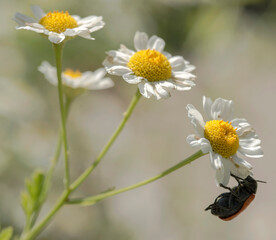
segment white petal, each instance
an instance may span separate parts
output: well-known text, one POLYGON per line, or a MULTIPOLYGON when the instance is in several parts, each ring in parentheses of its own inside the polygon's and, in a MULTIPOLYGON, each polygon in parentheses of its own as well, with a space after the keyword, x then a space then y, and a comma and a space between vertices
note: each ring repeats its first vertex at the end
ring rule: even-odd
POLYGON ((129 74, 124 74, 123 77, 123 79, 127 82, 131 84, 136 84, 140 83, 143 79, 144 78, 136 76, 134 73, 127 73, 129 74))
POLYGON ((172 69, 172 70, 177 71, 181 71, 185 69, 186 65, 183 57, 181 56, 175 56, 171 58, 170 57, 169 61, 171 65, 172 69))
POLYGON ((38 6, 36 5, 32 5, 34 6, 31 6, 32 11, 35 17, 39 20, 46 15, 42 9, 38 6))
POLYGON ((19 27, 24 26, 28 23, 33 23, 38 22, 32 18, 29 17, 23 14, 16 12, 13 18, 14 22, 15 20, 19 25, 19 27))
POLYGON ((236 154, 232 156, 233 159, 235 163, 239 165, 239 166, 243 166, 247 168, 249 170, 251 170, 253 168, 251 164, 243 159, 241 158, 239 158, 236 154))
POLYGON ((241 146, 240 145, 238 151, 244 155, 245 156, 253 158, 259 158, 263 157, 264 154, 260 146, 254 147, 248 147, 248 148, 241 146))
POLYGON ((53 43, 58 44, 62 42, 65 38, 65 35, 61 33, 60 34, 52 32, 49 32, 49 34, 48 39, 53 43))
POLYGON ((161 38, 158 37, 154 35, 154 36, 151 37, 148 42, 147 47, 147 48, 156 50, 157 51, 162 52, 165 46, 165 41, 161 38))
POLYGON ((197 68, 193 65, 187 64, 189 65, 186 65, 185 71, 187 72, 191 72, 195 70, 197 68))
POLYGON ((217 185, 222 184, 226 187, 229 182, 230 176, 230 169, 224 166, 226 165, 222 164, 223 167, 216 170, 216 177, 217 185))
POLYGON ((125 45, 121 44, 120 47, 119 51, 122 53, 126 54, 127 56, 128 54, 129 60, 130 58, 135 52, 132 50, 128 49, 125 45))
POLYGON ((103 28, 105 24, 104 22, 100 22, 102 23, 97 23, 99 24, 88 29, 90 33, 97 31, 103 28))
POLYGON ((258 139, 258 137, 255 133, 255 131, 247 121, 246 119, 241 119, 235 118, 237 119, 232 120, 232 126, 235 128, 237 128, 236 131, 240 139, 247 139, 254 138, 258 139))
POLYGON ((212 105, 211 109, 211 113, 212 119, 217 120, 221 120, 228 121, 232 119, 233 109, 233 104, 232 100, 226 100, 221 98, 217 98, 212 105))
POLYGON ((195 83, 193 81, 187 80, 176 80, 172 79, 174 80, 170 80, 166 81, 173 84, 173 89, 175 89, 179 91, 186 91, 191 89, 191 87, 195 86, 195 83))
POLYGON ((57 85, 57 75, 56 68, 51 65, 46 61, 43 61, 39 67, 38 68, 39 71, 44 74, 44 76, 48 81, 54 85, 57 85))
POLYGON ((169 60, 170 63, 173 71, 181 71, 190 72, 194 70, 195 68, 195 66, 189 64, 189 62, 185 60, 182 56, 173 56, 175 57, 171 57, 169 60))
POLYGON ((261 142, 261 140, 257 138, 251 138, 247 139, 239 139, 239 144, 244 147, 248 148, 253 147, 260 146, 261 142))
MULTIPOLYGON (((107 73, 105 69, 104 68, 100 68, 96 70, 93 72, 93 78, 96 79, 102 79, 107 73)), ((84 72, 83 74, 85 74, 84 72)))
POLYGON ((124 76, 123 75, 131 72, 131 71, 128 67, 116 65, 117 66, 107 67, 106 70, 109 74, 120 76, 124 76))
POLYGON ((177 89, 177 87, 175 83, 171 81, 160 81, 159 84, 160 85, 163 87, 170 89, 177 89))
POLYGON ((188 111, 188 116, 198 135, 203 137, 204 135, 204 131, 205 123, 201 114, 200 113, 193 105, 189 104, 186 107, 186 108, 188 111))
POLYGON ((103 78, 97 81, 92 82, 85 87, 86 88, 92 90, 97 90, 106 89, 114 86, 114 82, 109 78, 103 78))
POLYGON ((136 50, 139 51, 144 49, 148 49, 147 48, 148 37, 146 33, 137 31, 134 37, 134 45, 136 50))
POLYGON ((165 99, 169 97, 170 97, 170 93, 159 84, 157 82, 155 85, 155 88, 157 92, 161 98, 165 98, 165 99))
POLYGON ((211 147, 210 143, 207 139, 198 137, 199 136, 193 135, 189 135, 186 140, 188 144, 189 144, 193 147, 200 147, 201 150, 204 154, 209 152, 211 151, 211 147))
POLYGON ((165 51, 162 51, 162 53, 168 60, 173 56, 171 54, 165 51))
POLYGON ((213 152, 211 155, 211 162, 212 162, 215 169, 219 169, 223 168, 223 165, 221 160, 221 156, 218 154, 213 152))
POLYGON ((138 84, 138 87, 140 92, 144 97, 149 98, 153 95, 154 91, 152 86, 149 84, 145 82, 142 82, 138 84))
POLYGON ((109 58, 110 62, 112 62, 112 64, 116 64, 127 65, 127 64, 129 61, 131 56, 130 56, 127 54, 123 52, 119 51, 111 50, 112 51, 108 51, 107 54, 112 58, 109 58))
POLYGON ((29 26, 22 26, 16 27, 16 29, 21 30, 21 29, 33 31, 39 33, 47 34, 45 33, 45 29, 43 28, 39 28, 34 25, 39 25, 34 23, 33 24, 29 24, 29 26))
POLYGON ((86 39, 93 40, 95 40, 95 38, 91 37, 90 32, 90 31, 86 29, 84 30, 80 30, 77 34, 77 35, 86 39))
POLYGON ((104 25, 104 21, 103 23, 102 18, 103 20, 102 16, 94 16, 93 15, 80 19, 77 21, 78 25, 79 26, 83 26, 87 28, 89 28, 100 25, 104 25))
POLYGON ((211 112, 212 102, 211 98, 206 98, 208 97, 203 96, 203 108, 207 116, 208 120, 212 120, 211 112))
POLYGON ((182 71, 173 71, 172 73, 173 79, 186 80, 191 80, 195 79, 196 76, 188 72, 182 71))

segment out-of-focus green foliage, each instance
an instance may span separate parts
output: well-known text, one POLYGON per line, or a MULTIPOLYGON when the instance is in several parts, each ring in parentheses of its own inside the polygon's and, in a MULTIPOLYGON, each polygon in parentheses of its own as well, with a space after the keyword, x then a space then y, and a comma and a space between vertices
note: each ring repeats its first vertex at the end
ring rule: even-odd
POLYGON ((3 229, 0 231, 0 240, 10 240, 12 236, 13 232, 13 231, 12 227, 8 227, 3 229))

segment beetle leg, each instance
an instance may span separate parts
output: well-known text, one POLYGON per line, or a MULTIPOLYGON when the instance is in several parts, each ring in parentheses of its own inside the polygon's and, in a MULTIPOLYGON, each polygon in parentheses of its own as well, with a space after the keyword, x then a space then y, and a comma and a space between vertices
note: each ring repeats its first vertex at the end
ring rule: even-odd
POLYGON ((236 197, 239 198, 238 194, 233 191, 230 187, 226 187, 225 185, 221 184, 220 183, 220 187, 227 189, 236 197))

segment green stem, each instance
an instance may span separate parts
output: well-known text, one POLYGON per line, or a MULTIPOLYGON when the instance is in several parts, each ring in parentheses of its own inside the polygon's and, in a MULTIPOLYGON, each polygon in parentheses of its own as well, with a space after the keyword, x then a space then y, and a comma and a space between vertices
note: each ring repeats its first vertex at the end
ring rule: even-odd
POLYGON ((109 140, 96 159, 91 166, 86 169, 71 185, 70 189, 73 191, 85 180, 96 167, 100 162, 116 139, 122 130, 129 118, 139 100, 141 96, 141 95, 138 88, 127 110, 124 115, 124 117, 122 121, 114 133, 109 140))
POLYGON ((61 73, 62 75, 62 54, 63 44, 53 44, 55 52, 56 60, 57 77, 58 81, 58 90, 60 109, 61 117, 62 133, 64 154, 65 172, 65 176, 64 181, 65 187, 68 191, 70 184, 69 161, 68 159, 69 157, 66 128, 66 115, 64 105, 63 87, 61 73))
POLYGON ((109 191, 98 195, 86 198, 76 199, 71 199, 67 201, 70 204, 80 204, 86 206, 95 204, 95 203, 104 199, 124 192, 129 191, 148 184, 166 176, 167 175, 188 164, 197 159, 205 154, 200 150, 187 158, 184 160, 173 166, 159 174, 153 177, 135 184, 116 190, 109 191))
POLYGON ((53 208, 47 216, 34 228, 31 231, 21 238, 19 239, 24 240, 31 240, 33 239, 40 234, 40 233, 45 227, 56 213, 64 204, 64 203, 68 197, 71 192, 70 190, 65 190, 62 194, 57 202, 53 208))
MULTIPOLYGON (((62 132, 60 129, 59 133, 58 140, 54 155, 52 159, 51 160, 51 164, 49 169, 46 175, 45 181, 43 187, 43 192, 41 196, 40 205, 40 207, 36 212, 31 221, 31 228, 34 225, 40 213, 41 208, 44 202, 46 201, 48 193, 50 189, 53 175, 55 169, 60 155, 60 153, 62 142, 62 132)), ((67 98, 66 97, 65 106, 65 115, 66 119, 67 119, 69 112, 70 107, 73 99, 67 98)))

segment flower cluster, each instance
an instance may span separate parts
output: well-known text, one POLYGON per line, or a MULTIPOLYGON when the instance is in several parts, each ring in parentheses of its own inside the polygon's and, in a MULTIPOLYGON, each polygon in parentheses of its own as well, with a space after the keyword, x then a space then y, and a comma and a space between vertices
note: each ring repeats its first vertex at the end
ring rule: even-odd
MULTIPOLYGON (((93 72, 90 71, 86 72, 75 71, 68 69, 62 72, 62 79, 63 85, 72 89, 88 89, 93 90, 109 88, 114 85, 111 79, 105 77, 106 71, 110 74, 120 76, 129 84, 137 84, 141 95, 148 99, 153 96, 158 100, 170 97, 170 90, 186 91, 191 89, 195 85, 194 81, 196 76, 190 72, 196 68, 181 56, 173 56, 164 50, 165 46, 165 41, 161 38, 157 36, 148 37, 146 33, 137 31, 134 37, 134 45, 135 51, 130 49, 123 45, 117 50, 112 50, 107 52, 107 56, 103 63, 105 70, 101 68, 93 72)), ((212 102, 210 98, 203 97, 203 107, 208 121, 205 121, 199 111, 191 104, 187 104, 188 116, 197 133, 187 137, 187 142, 193 147, 199 147, 203 153, 210 153, 211 165, 216 171, 216 178, 217 184, 227 185, 231 174, 244 179, 251 174, 252 166, 246 161, 238 156, 238 152, 247 157, 256 158, 262 157, 263 153, 260 145, 261 143, 253 128, 245 119, 233 118, 233 102, 225 99, 219 98, 212 102)), ((70 15, 67 11, 63 12, 56 11, 45 14, 39 6, 33 6, 32 10, 36 19, 31 18, 19 13, 15 14, 14 19, 18 24, 17 29, 21 29, 30 30, 42 34, 47 35, 50 41, 55 44, 60 44, 65 40, 76 36, 80 36, 87 39, 93 39, 89 34, 102 28, 104 24, 102 17, 94 16, 90 16, 83 19, 75 15, 70 15)), ((51 84, 57 85, 57 70, 47 62, 42 62, 38 69, 51 84)))

